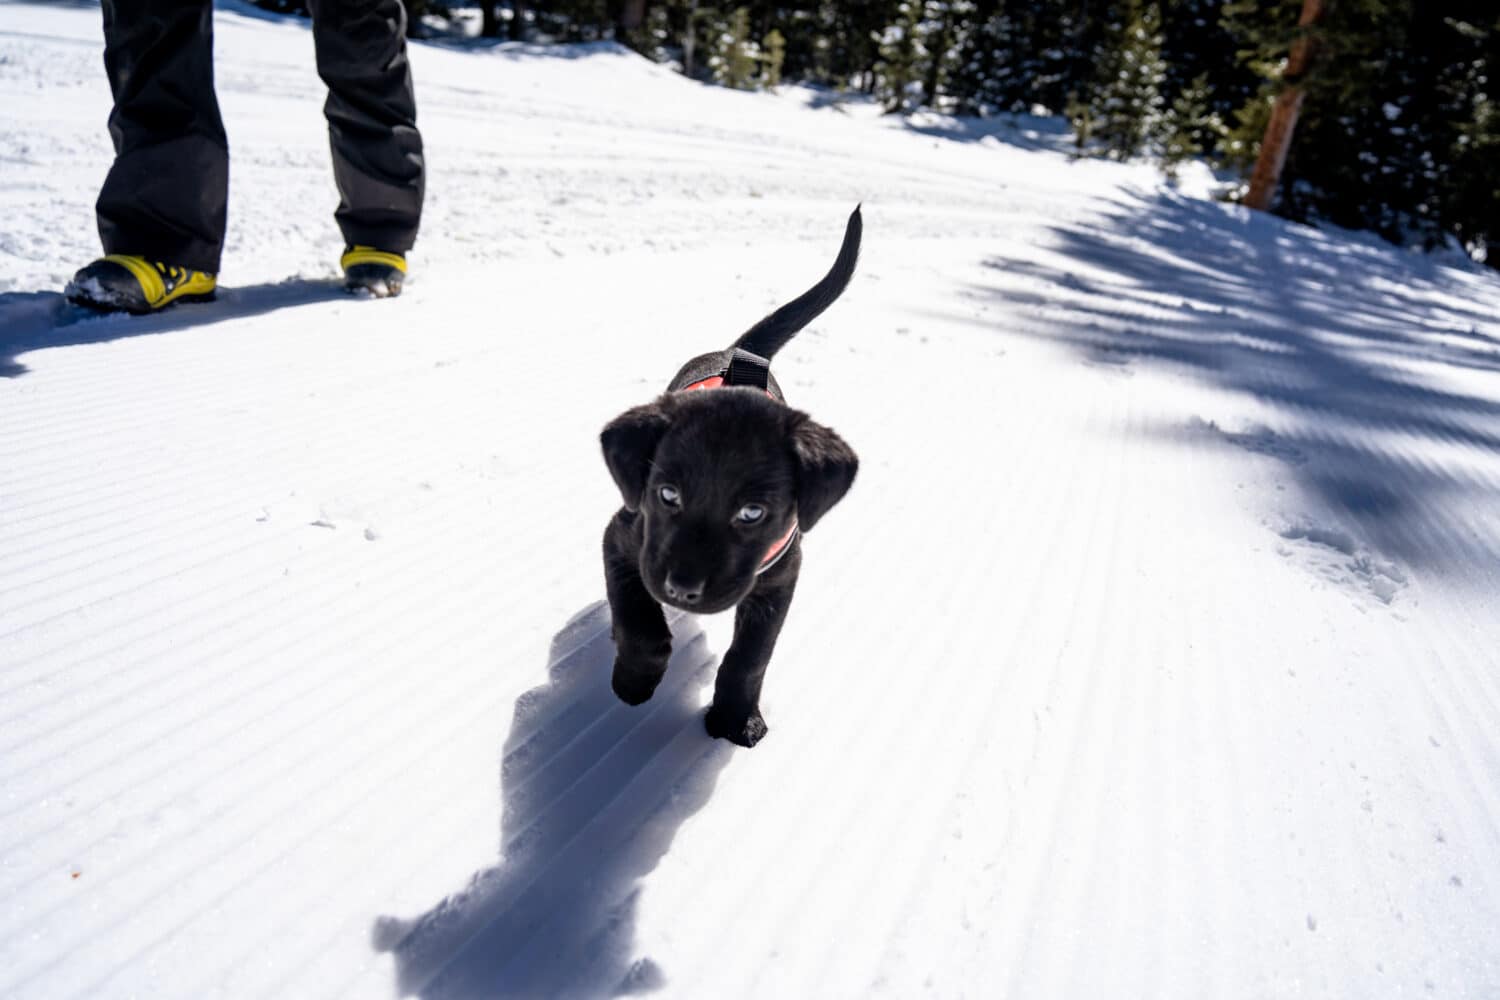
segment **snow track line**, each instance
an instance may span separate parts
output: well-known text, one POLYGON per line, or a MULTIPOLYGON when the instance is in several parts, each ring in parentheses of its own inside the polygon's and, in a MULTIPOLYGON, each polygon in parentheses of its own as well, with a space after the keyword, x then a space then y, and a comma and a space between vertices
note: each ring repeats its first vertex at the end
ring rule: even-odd
MULTIPOLYGON (((1078 731, 1082 725, 1081 713, 1070 720, 1059 719, 1058 725, 1066 728, 1069 753, 1062 762, 1063 774, 1047 811, 1046 828, 1049 832, 1041 838, 1050 845, 1046 854, 1039 858, 1028 888, 1022 890, 1027 901, 1015 915, 1014 920, 1021 925, 1029 924, 1030 930, 1022 934, 1002 933, 1002 941, 1020 940, 1015 949, 1019 954, 996 963, 1011 974, 1003 977, 986 969, 983 980, 989 982, 1008 981, 1007 994, 1014 994, 1025 956, 1035 951, 1031 944, 1044 887, 1048 882, 1056 865, 1056 844, 1054 835, 1061 825, 1067 798, 1062 791, 1078 768, 1078 731)), ((1091 548, 1105 514, 1097 499, 1104 495, 1116 475, 1099 475, 1088 528, 1079 538, 1083 552, 1091 548)), ((1054 703, 1066 688, 1063 676, 1067 645, 1059 648, 1048 670, 1047 704, 1054 703)), ((1072 593, 1068 611, 1063 620, 1070 622, 1077 620, 1089 581, 1083 581, 1072 593)), ((1082 434, 1098 433, 1097 425, 1100 420, 1097 401, 1088 411, 1082 434)), ((1112 410, 1119 406, 1119 397, 1105 388, 1112 410)), ((1092 671, 1084 683, 1085 692, 1096 689, 1089 681, 1094 675, 1092 671)), ((1090 704, 1086 693, 1082 706, 1090 704)))
MULTIPOLYGON (((256 834, 244 835, 230 844, 222 851, 205 860, 197 868, 211 867, 213 861, 232 855, 255 835, 275 828, 275 821, 288 815, 300 808, 306 808, 301 803, 307 801, 326 802, 330 798, 325 796, 304 796, 301 801, 293 801, 279 807, 265 822, 254 828, 256 834)), ((470 706, 470 713, 474 712, 471 701, 466 692, 459 691, 434 715, 442 718, 459 717, 466 713, 453 712, 449 710, 461 706, 470 706)), ((242 793, 254 792, 257 787, 264 788, 277 784, 282 776, 278 773, 270 773, 263 778, 259 786, 251 786, 242 790, 242 793)), ((365 717, 356 720, 342 719, 344 730, 357 730, 363 727, 372 716, 368 712, 365 717)), ((148 902, 165 891, 167 887, 176 883, 176 879, 170 880, 155 892, 154 896, 149 896, 145 899, 136 899, 131 902, 132 907, 138 907, 148 902)), ((404 689, 399 688, 388 693, 383 703, 400 704, 403 700, 404 689)), ((238 731, 249 729, 264 719, 277 714, 274 710, 259 717, 248 720, 239 727, 238 731)), ((411 630, 410 636, 414 641, 427 632, 426 627, 419 627, 411 630)), ((425 683, 426 678, 413 674, 409 687, 425 683)), ((416 720, 410 729, 419 731, 428 727, 419 724, 427 719, 416 720)), ((178 864, 191 870, 196 867, 189 862, 179 860, 178 864)), ((432 731, 439 733, 445 732, 447 727, 433 726, 432 731)), ((381 781, 368 781, 369 787, 377 787, 381 781)), ((121 915, 115 925, 121 921, 128 920, 129 916, 121 915)), ((433 740, 441 742, 443 736, 434 736, 433 740)), ((287 703, 298 701, 300 698, 287 699, 287 703)), ((332 775, 332 779, 339 779, 343 775, 332 775)), ((490 706, 486 705, 482 711, 488 711, 490 706)), ((314 828, 314 832, 328 825, 314 828)), ((279 737, 285 734, 272 734, 279 737)), ((126 789, 116 794, 123 794, 126 789)), ((147 853, 154 853, 154 848, 147 853)), ((341 790, 347 786, 340 785, 341 790)), ((233 736, 232 732, 225 736, 233 736)), ((93 995, 87 992, 83 995, 93 995)), ((175 792, 174 796, 182 793, 175 792)), ((33 914, 33 918, 39 915, 33 914)))
MULTIPOLYGON (((491 492, 486 484, 475 484, 464 490, 454 493, 446 491, 433 494, 427 503, 406 512, 408 519, 415 520, 418 515, 430 513, 434 514, 445 508, 454 508, 458 501, 467 501, 471 495, 491 492)), ((268 542, 279 537, 290 541, 307 530, 308 525, 299 525, 271 539, 265 539, 230 550, 229 554, 263 550, 268 542)), ((284 571, 281 577, 246 590, 237 590, 232 593, 231 599, 234 604, 247 597, 266 593, 283 587, 284 571)), ((441 534, 429 533, 423 536, 430 542, 473 533, 461 517, 453 521, 441 534)), ((287 568, 298 562, 311 562, 315 566, 321 564, 319 557, 324 555, 320 547, 287 553, 287 568)), ((135 587, 129 588, 112 597, 101 598, 94 603, 103 605, 123 595, 150 588, 175 578, 176 574, 164 574, 135 587)), ((96 675, 88 680, 92 687, 102 680, 131 673, 131 667, 125 666, 102 676, 96 675)), ((65 614, 29 625, 19 631, 26 631, 44 626, 57 618, 68 617, 83 609, 75 609, 65 614)), ((354 563, 350 562, 346 576, 357 579, 366 568, 364 562, 354 563)), ((253 612, 227 623, 233 626, 249 620, 260 612, 253 612)), ((161 606, 161 610, 181 608, 180 600, 173 600, 161 606)), ((43 655, 54 656, 68 645, 55 647, 43 655)), ((201 561, 200 566, 207 566, 219 562, 217 557, 201 561)), ((30 712, 44 706, 34 704, 24 707, 23 712, 30 712)), ((64 691, 55 696, 58 700, 72 696, 70 692, 64 691)), ((14 687, 0 694, 10 695, 18 689, 14 687)), ((222 628, 225 623, 220 622, 215 625, 215 630, 222 628)), ((116 648, 127 648, 132 642, 116 648)), ((74 645, 84 640, 74 640, 74 645)), ((76 661, 77 665, 87 661, 76 661)), ((180 621, 172 624, 180 625, 180 621)))
MULTIPOLYGON (((310 527, 318 527, 316 522, 308 521, 270 529, 271 537, 238 544, 232 548, 212 550, 208 557, 167 571, 156 570, 159 574, 139 584, 92 598, 83 608, 106 604, 128 593, 163 582, 223 561, 228 557, 259 549, 272 542, 292 539, 310 527)), ((215 538, 241 533, 232 529, 245 529, 253 505, 234 503, 206 512, 214 517, 200 528, 200 535, 215 538), (237 511, 242 516, 230 522, 227 517, 237 511)), ((44 627, 61 617, 75 613, 82 608, 77 607, 34 620, 1 635, 0 639, 9 638, 30 630, 44 627)), ((26 603, 11 605, 7 613, 13 615, 28 608, 46 604, 56 594, 44 594, 26 603)), ((334 489, 317 491, 335 498, 363 492, 353 488, 359 480, 350 479, 347 490, 334 489)), ((66 573, 54 577, 30 582, 0 591, 0 595, 65 578, 66 573)), ((122 560, 132 555, 157 551, 157 546, 146 544, 119 554, 115 559, 122 560)), ((130 576, 130 571, 121 571, 90 582, 97 589, 109 581, 130 576)), ((416 491, 403 487, 392 492, 391 497, 407 496, 416 491)), ((137 533, 143 535, 164 533, 162 528, 154 527, 137 533)), ((315 506, 337 505, 337 500, 315 506)), ((346 518, 346 520, 371 520, 367 518, 346 518)), ((204 547, 194 552, 200 555, 204 547)), ((76 582, 73 590, 80 589, 76 582)), ((383 511, 389 507, 376 507, 383 511)), ((97 558, 90 563, 98 564, 97 558)))
MULTIPOLYGON (((226 604, 240 604, 246 597, 283 586, 282 578, 278 577, 275 582, 258 587, 249 591, 232 594, 226 604)), ((369 568, 362 564, 348 564, 338 570, 344 581, 355 581, 362 577, 369 568)), ((252 623, 257 615, 248 614, 227 623, 222 622, 216 623, 215 627, 199 635, 220 635, 225 629, 225 625, 232 626, 252 623)), ((451 524, 446 534, 456 540, 471 534, 460 520, 451 524)), ((419 568, 434 562, 425 551, 413 553, 408 565, 419 568)), ((138 664, 124 666, 103 678, 131 675, 138 664)), ((326 589, 327 580, 318 580, 308 585, 326 589)), ((210 687, 217 683, 218 678, 206 678, 203 687, 210 687)), ((445 536, 429 534, 423 537, 429 543, 445 536)), ((138 685, 130 691, 147 690, 145 685, 138 685)), ((112 703, 118 704, 120 696, 116 695, 111 698, 112 703)), ((137 642, 154 637, 155 633, 140 638, 137 642)), ((313 559, 318 553, 308 553, 305 558, 313 559)), ((95 677, 90 682, 96 685, 101 678, 95 677)), ((433 503, 434 508, 442 505, 442 500, 433 503)), ((74 721, 84 722, 88 717, 84 716, 74 721)), ((300 583, 304 578, 299 574, 295 579, 300 583)), ((486 575, 482 571, 476 577, 486 575)), ((177 607, 174 602, 170 607, 177 607)), ((288 642, 287 647, 294 645, 288 642)), ((299 560, 295 557, 293 563, 299 560)))
MULTIPOLYGON (((383 387, 406 387, 415 377, 453 381, 472 374, 465 365, 503 353, 514 360, 517 352, 501 347, 484 348, 469 344, 462 359, 437 359, 411 351, 376 368, 344 368, 288 363, 264 374, 283 378, 267 387, 278 395, 268 396, 265 388, 238 390, 226 401, 222 380, 243 370, 246 357, 253 361, 260 353, 240 347, 234 364, 225 364, 222 371, 205 371, 197 364, 185 364, 182 370, 194 376, 186 392, 174 392, 168 397, 177 409, 207 414, 219 422, 245 408, 271 414, 305 399, 317 399, 321 405, 356 392, 363 397, 383 387)), ((142 442, 139 452, 154 455, 161 451, 152 435, 161 428, 160 401, 129 414, 138 418, 132 424, 117 421, 122 402, 137 398, 137 394, 123 391, 113 398, 71 381, 69 395, 88 398, 87 408, 68 410, 72 422, 52 420, 47 425, 50 436, 27 434, 28 446, 0 456, 11 468, 30 455, 61 452, 105 424, 111 436, 142 442)), ((136 335, 136 339, 157 337, 186 341, 205 338, 204 326, 183 326, 152 334, 136 335)), ((220 320, 240 341, 254 336, 245 329, 258 323, 255 317, 230 316, 220 320)), ((401 422, 388 405, 389 395, 376 395, 363 404, 362 413, 388 415, 391 422, 401 422)), ((120 384, 120 371, 111 365, 100 381, 114 388, 120 384)), ((422 298, 423 292, 415 292, 407 305, 413 309, 422 298)), ((140 366, 159 378, 163 374, 145 362, 140 366)), ((265 338, 272 345, 286 346, 273 334, 265 338)), ((86 467, 86 463, 60 467, 63 472, 86 467)), ((132 337, 127 334, 108 343, 115 346, 132 337)), ((210 443, 201 452, 217 456, 210 443)), ((428 343, 425 350, 432 351, 436 345, 428 343)), ((519 374, 536 375, 523 369, 519 374)), ((538 357, 538 368, 546 362, 538 357)))
MULTIPOLYGON (((975 663, 962 641, 950 639, 938 648, 938 661, 950 665, 941 677, 930 678, 931 696, 915 703, 910 732, 948 735, 980 733, 994 718, 992 710, 1007 687, 1016 640, 1016 624, 1027 616, 1003 614, 997 619, 995 658, 982 678, 971 677, 957 665, 975 663)), ((918 865, 903 873, 886 869, 890 878, 882 880, 882 899, 864 899, 857 908, 868 945, 829 953, 810 975, 820 991, 833 989, 831 984, 870 974, 870 944, 894 938, 903 920, 901 915, 917 903, 930 880, 932 869, 946 844, 940 833, 918 865), (879 913, 882 929, 871 929, 872 918, 879 913)), ((891 817, 890 839, 895 843, 919 836, 919 818, 943 813, 943 801, 953 802, 963 784, 963 774, 956 780, 924 783, 931 800, 924 809, 919 799, 899 815, 891 817)), ((981 550, 966 553, 966 574, 954 583, 954 596, 968 592, 965 587, 982 589, 994 567, 1007 564, 992 551, 981 550)), ((880 771, 907 775, 901 784, 918 784, 916 773, 930 769, 928 761, 900 746, 893 761, 887 760, 880 771)), ((877 843, 869 840, 861 853, 835 854, 837 867, 878 872, 884 867, 877 843)), ((813 925, 823 929, 813 940, 828 940, 840 921, 824 918, 813 925)), ((792 912, 811 909, 808 885, 792 912)), ((997 548, 1013 547, 1016 543, 998 535, 991 543, 997 548)), ((993 483, 977 484, 979 495, 989 497, 993 483)), ((1054 534, 1062 526, 1060 517, 1053 525, 1054 534)), ((848 834, 847 827, 835 839, 835 843, 848 834)))
MULTIPOLYGON (((1111 923, 1119 928, 1131 926, 1121 918, 1128 911, 1139 912, 1144 900, 1124 901, 1119 862, 1132 860, 1119 843, 1130 835, 1130 818, 1139 814, 1120 809, 1132 746, 1120 736, 1128 728, 1129 685, 1141 677, 1120 668, 1120 662, 1134 663, 1134 621, 1121 616, 1122 606, 1106 597, 1116 591, 1128 565, 1139 563, 1133 550, 1134 533, 1124 521, 1124 512, 1135 507, 1124 498, 1132 484, 1131 472, 1139 468, 1141 422, 1128 389, 1119 389, 1125 412, 1117 419, 1119 442, 1114 451, 1115 467, 1106 480, 1114 496, 1104 506, 1111 514, 1100 580, 1105 588, 1094 619, 1094 642, 1087 657, 1091 673, 1085 681, 1087 692, 1080 706, 1080 717, 1096 753, 1108 760, 1092 777, 1094 787, 1065 780, 1064 787, 1073 787, 1082 842, 1088 845, 1087 861, 1064 867, 1054 887, 1056 897, 1070 892, 1076 900, 1073 908, 1084 905, 1094 886, 1108 886, 1102 891, 1113 910, 1111 923)), ((1058 953, 1067 965, 1068 995, 1087 985, 1088 965, 1058 953)), ((1120 948, 1139 948, 1139 942, 1126 935, 1115 935, 1112 941, 1100 943, 1101 949, 1113 946, 1115 953, 1104 960, 1107 966, 1120 967, 1120 948)), ((1159 817, 1141 816, 1151 823, 1159 823, 1159 817)), ((1145 837, 1147 843, 1159 840, 1159 830, 1156 837, 1145 837)))
MULTIPOLYGON (((992 639, 982 645, 978 659, 964 641, 949 637, 937 649, 936 661, 948 669, 921 682, 928 695, 916 701, 908 732, 948 742, 962 733, 982 733, 1002 717, 995 708, 1016 683, 1014 660, 1022 624, 1030 619, 1040 591, 1032 588, 1022 604, 1002 609, 991 624, 992 639), (986 668, 976 676, 963 666, 977 662, 986 668)), ((884 931, 863 933, 867 946, 827 954, 810 972, 809 982, 817 982, 821 991, 830 983, 870 975, 882 956, 870 952, 875 942, 895 939, 905 921, 899 914, 912 910, 930 881, 940 853, 948 848, 947 823, 938 824, 939 836, 925 853, 921 864, 904 873, 892 872, 896 884, 887 884, 882 896, 893 903, 895 912, 882 915, 884 931)), ((997 533, 990 541, 992 550, 967 550, 952 594, 985 593, 997 566, 1029 565, 1032 546, 1044 552, 1063 530, 1065 508, 1054 507, 1046 529, 1015 519, 1013 531, 997 533)), ((922 787, 934 800, 928 809, 910 808, 890 818, 889 840, 897 843, 916 835, 915 816, 954 815, 965 789, 968 771, 939 786, 917 777, 931 765, 905 745, 898 745, 895 761, 886 760, 878 770, 895 778, 892 785, 922 787)), ((1028 476, 1017 495, 1006 491, 1003 472, 996 468, 990 481, 969 482, 972 494, 995 508, 1023 516, 1042 508, 1037 502, 1043 484, 1028 476)), ((872 840, 863 856, 832 852, 839 867, 877 871, 885 867, 872 840)), ((1029 468, 1038 464, 1037 439, 1017 434, 1014 441, 1028 449, 1007 457, 1002 467, 1029 468)), ((868 926, 878 901, 867 899, 849 908, 868 926)), ((796 913, 807 910, 812 886, 804 882, 804 890, 788 909, 796 913)), ((816 924, 823 930, 810 936, 815 940, 827 940, 837 924, 826 918, 816 924)), ((834 836, 834 844, 850 837, 847 825, 834 836)))
MULTIPOLYGON (((284 676, 276 675, 242 688, 225 690, 221 697, 196 719, 194 723, 204 722, 217 714, 218 710, 240 703, 249 695, 286 684, 284 676)), ((165 703, 148 704, 135 716, 116 721, 116 725, 133 721, 143 721, 148 715, 177 704, 190 702, 202 692, 222 688, 221 677, 205 678, 198 687, 184 690, 165 703)), ((323 685, 319 684, 309 689, 297 691, 292 696, 283 699, 261 716, 250 720, 234 731, 241 731, 277 714, 280 708, 294 704, 323 685)), ((71 754, 110 735, 103 726, 93 726, 94 735, 65 749, 63 754, 71 754)), ((120 798, 135 788, 159 779, 162 775, 158 772, 146 776, 134 783, 121 787, 112 798, 120 798)), ((152 679, 137 686, 125 694, 153 692, 164 682, 171 682, 171 678, 152 679)), ((282 643, 265 655, 269 657, 294 649, 304 637, 293 634, 292 638, 282 643)), ((123 753, 130 756, 153 745, 160 736, 151 736, 123 753)), ((336 629, 319 629, 329 636, 328 651, 344 642, 336 629)), ((478 580, 488 576, 487 564, 476 558, 470 564, 479 567, 472 575, 472 579, 478 580)), ((15 817, 37 802, 23 803, 0 816, 0 820, 15 817)), ((424 549, 413 556, 413 564, 422 565, 431 563, 424 549)), ((404 586, 390 594, 389 603, 395 605, 408 588, 404 586)), ((363 604, 359 611, 350 613, 347 618, 363 617, 369 613, 363 604)), ((453 574, 454 566, 450 564, 439 570, 434 567, 434 573, 453 574)), ((68 786, 53 786, 46 794, 55 795, 65 790, 68 786)), ((93 776, 94 771, 87 771, 75 776, 75 782, 93 776)), ((236 648, 239 639, 232 639, 221 648, 225 650, 236 648)), ((107 710, 120 703, 121 697, 117 696, 101 710, 107 710)), ((340 678, 338 674, 324 679, 323 683, 336 683, 340 678)), ((232 678, 238 673, 231 668, 226 668, 223 673, 232 678)), ((9 772, 16 776, 27 774, 28 769, 9 772)), ((404 583, 411 578, 403 572, 398 578, 404 583)), ((87 720, 89 716, 73 721, 72 726, 87 720)), ((4 752, 8 758, 17 747, 13 747, 4 752)), ((393 674, 403 669, 398 666, 391 669, 393 674)), ((456 533, 468 534, 456 526, 456 533)), ((116 756, 120 755, 121 749, 116 746, 116 756)), ((327 651, 319 649, 319 656, 327 651)), ((42 766, 42 761, 32 767, 42 766)), ((446 610, 439 608, 439 615, 446 610)))
MULTIPOLYGON (((1100 471, 1100 496, 1109 498, 1094 505, 1100 514, 1090 528, 1086 552, 1095 550, 1100 531, 1104 530, 1102 568, 1080 586, 1070 620, 1076 620, 1079 606, 1094 611, 1091 622, 1078 631, 1084 641, 1077 655, 1087 666, 1079 682, 1076 717, 1065 743, 1069 748, 1059 788, 1058 806, 1073 809, 1073 824, 1089 849, 1076 864, 1061 864, 1065 843, 1049 837, 1044 870, 1048 874, 1037 885, 1030 910, 1042 907, 1042 884, 1050 887, 1049 901, 1080 895, 1096 874, 1084 866, 1097 862, 1101 852, 1101 796, 1107 793, 1096 774, 1083 769, 1094 745, 1112 742, 1118 729, 1117 704, 1119 672, 1102 669, 1116 640, 1110 629, 1114 608, 1106 598, 1119 572, 1123 504, 1118 500, 1125 477, 1125 454, 1132 444, 1129 426, 1129 399, 1125 389, 1106 390, 1112 422, 1120 422, 1118 414, 1125 410, 1125 425, 1119 433, 1120 442, 1111 455, 1111 467, 1100 471), (1099 589, 1096 596, 1090 596, 1096 584, 1099 589)), ((1070 952, 1057 948, 1033 947, 1037 926, 1033 922, 1025 953, 1051 959, 1052 970, 1042 964, 1038 970, 1044 983, 1050 980, 1061 987, 1081 970, 1070 952)))
MULTIPOLYGON (((318 492, 333 497, 337 497, 343 494, 360 492, 355 487, 364 480, 357 478, 350 478, 338 483, 330 484, 334 488, 319 490, 318 492)), ((235 512, 240 512, 246 516, 255 508, 253 503, 238 502, 236 503, 227 503, 221 506, 213 508, 206 513, 216 515, 221 513, 225 515, 235 512)), ((302 468, 309 471, 317 468, 326 467, 326 461, 320 461, 315 459, 306 463, 302 468)), ((50 619, 39 621, 32 621, 22 628, 34 628, 46 624, 50 619)), ((260 544, 265 540, 261 539, 249 546, 241 546, 232 552, 241 552, 260 544)), ((417 454, 429 451, 418 447, 418 442, 414 440, 411 454, 417 454)), ((13 614, 19 609, 16 605, 8 609, 7 614, 13 614)), ((200 561, 197 565, 202 566, 214 561, 214 559, 200 561)), ((18 634, 18 629, 0 637, 4 638, 18 634)), ((407 468, 409 464, 404 463, 398 467, 407 468)), ((100 599, 102 601, 111 599, 107 597, 100 599)), ((293 533, 288 531, 285 535, 289 536, 293 533)), ((186 504, 176 509, 186 508, 186 504)), ((271 492, 269 485, 266 492, 271 492)), ((289 447, 286 451, 293 451, 289 447)), ((305 527, 305 525, 300 525, 296 527, 305 527)), ((354 438, 351 434, 351 443, 354 438)), ((367 429, 363 433, 368 434, 367 429)), ((281 491, 276 491, 279 495, 281 491)), ((284 499, 280 502, 285 503, 284 499)), ((131 537, 127 535, 122 537, 131 537)))
MULTIPOLYGON (((1500 705, 1493 691, 1482 683, 1487 671, 1472 669, 1457 672, 1448 662, 1456 656, 1471 661, 1472 654, 1462 650, 1468 643, 1461 637, 1456 644, 1460 646, 1446 657, 1428 638, 1420 651, 1411 649, 1412 641, 1406 629, 1395 630, 1395 642, 1409 651, 1403 660, 1420 665, 1415 672, 1425 697, 1437 706, 1436 716, 1452 731, 1478 733, 1486 730, 1481 718, 1500 719, 1500 705)), ((1484 780, 1484 774, 1493 775, 1500 766, 1500 747, 1492 744, 1490 760, 1475 760, 1467 740, 1444 740, 1454 744, 1458 767, 1465 780, 1467 794, 1461 800, 1481 803, 1492 848, 1500 846, 1500 796, 1496 793, 1493 781, 1484 780)))
MULTIPOLYGON (((366 441, 377 431, 389 432, 391 426, 405 431, 407 439, 413 443, 428 442, 438 437, 435 427, 397 418, 387 405, 381 404, 354 411, 341 407, 336 411, 341 432, 339 439, 330 440, 326 434, 320 435, 315 449, 291 432, 304 430, 301 424, 287 424, 286 444, 269 451, 262 447, 244 447, 238 452, 225 452, 221 442, 206 442, 190 451, 171 450, 174 473, 166 477, 155 471, 112 481, 93 495, 68 488, 68 495, 83 498, 71 506, 58 506, 54 497, 44 493, 35 501, 12 508, 12 512, 32 506, 46 506, 46 513, 27 517, 7 517, 5 527, 9 530, 39 521, 56 521, 72 527, 75 522, 72 512, 97 507, 98 494, 114 497, 122 486, 149 485, 154 494, 183 482, 202 482, 198 459, 208 458, 231 468, 243 468, 245 458, 253 457, 263 464, 288 455, 340 453, 366 441), (384 424, 371 418, 390 414, 384 424)), ((322 466, 322 462, 310 460, 288 468, 281 462, 272 466, 282 478, 322 466)), ((163 448, 156 444, 143 444, 137 454, 154 457, 163 455, 163 448)), ((443 414, 448 426, 460 426, 463 422, 451 414, 443 414)), ((80 463, 80 467, 97 466, 97 457, 80 463)), ((77 480, 60 484, 66 488, 76 485, 77 480)), ((114 452, 111 459, 121 460, 121 453, 114 452)), ((441 370, 460 367, 456 362, 441 370)), ((27 492, 34 492, 38 487, 30 486, 27 492)), ((260 406, 270 412, 267 403, 260 406)), ((491 408, 480 406, 475 411, 491 408)))
MULTIPOLYGON (((1022 635, 1027 624, 1035 620, 1051 574, 1045 568, 1011 615, 993 631, 1006 645, 996 662, 1008 668, 997 677, 976 718, 989 721, 992 734, 977 753, 972 755, 954 785, 955 793, 937 825, 939 830, 966 831, 978 831, 997 836, 997 853, 1004 856, 1013 840, 1019 803, 1019 791, 1008 777, 1002 805, 1004 813, 1003 825, 998 831, 987 827, 982 820, 967 822, 960 818, 974 811, 971 789, 981 786, 980 775, 1003 775, 1025 763, 1027 741, 1034 756, 1039 733, 1032 729, 1029 740, 1013 731, 999 730, 1005 703, 1024 704, 1025 669, 1016 663, 1022 659, 1022 635)), ((1019 550, 1016 555, 1053 552, 1068 520, 1068 507, 1042 504, 1043 480, 1039 477, 1025 477, 1026 487, 1013 504, 1001 504, 1002 509, 1023 513, 1045 509, 1053 515, 1044 531, 1018 530, 1014 544, 1019 550)), ((946 876, 937 853, 929 849, 924 870, 914 878, 904 907, 908 914, 892 935, 896 941, 908 936, 907 925, 921 921, 922 888, 946 876)), ((953 974, 969 966, 968 960, 950 954, 939 967, 953 974)), ((1021 468, 1035 467, 1038 453, 1031 451, 1016 455, 1014 465, 1021 468)), ((1060 493, 1072 497, 1079 469, 1070 465, 1070 482, 1060 493)), ((1028 560, 1013 559, 1003 565, 1028 565, 1028 560)), ((1021 437, 1027 444, 1041 439, 1028 434, 1021 437)), ((998 872, 991 879, 1003 882, 998 872)))

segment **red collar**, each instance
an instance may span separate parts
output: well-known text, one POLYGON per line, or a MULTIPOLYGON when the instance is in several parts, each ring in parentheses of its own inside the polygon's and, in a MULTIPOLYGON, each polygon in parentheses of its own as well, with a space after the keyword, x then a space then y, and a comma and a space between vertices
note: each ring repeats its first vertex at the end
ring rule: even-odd
MULTIPOLYGON (((722 375, 714 375, 686 386, 681 391, 689 391, 720 388, 725 386, 725 377, 722 375)), ((776 397, 768 389, 764 389, 767 395, 773 399, 776 397)))
POLYGON ((757 571, 756 576, 762 574, 777 564, 790 548, 798 535, 800 526, 794 517, 793 523, 784 535, 771 546, 757 571))

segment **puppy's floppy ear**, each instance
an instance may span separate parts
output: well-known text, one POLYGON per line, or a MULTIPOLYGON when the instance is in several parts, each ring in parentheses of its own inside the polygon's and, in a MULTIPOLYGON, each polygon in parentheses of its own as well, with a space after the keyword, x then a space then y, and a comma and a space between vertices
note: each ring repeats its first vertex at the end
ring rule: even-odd
POLYGON ((798 520, 803 531, 809 530, 845 495, 853 483, 858 467, 858 459, 848 444, 832 430, 804 417, 795 426, 791 435, 791 445, 796 469, 798 520))
POLYGON ((601 443, 606 464, 623 497, 624 505, 631 511, 638 511, 655 450, 672 421, 661 399, 652 403, 632 408, 610 422, 601 433, 601 443))

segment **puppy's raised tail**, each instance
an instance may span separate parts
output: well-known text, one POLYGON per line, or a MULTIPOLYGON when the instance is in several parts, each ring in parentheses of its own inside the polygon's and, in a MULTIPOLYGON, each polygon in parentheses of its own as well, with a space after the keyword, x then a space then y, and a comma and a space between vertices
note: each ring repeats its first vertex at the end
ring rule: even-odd
POLYGON ((850 215, 838 257, 829 272, 815 285, 796 299, 782 306, 756 324, 732 345, 769 359, 790 341, 792 337, 824 311, 843 293, 855 270, 862 234, 862 219, 859 205, 850 215))

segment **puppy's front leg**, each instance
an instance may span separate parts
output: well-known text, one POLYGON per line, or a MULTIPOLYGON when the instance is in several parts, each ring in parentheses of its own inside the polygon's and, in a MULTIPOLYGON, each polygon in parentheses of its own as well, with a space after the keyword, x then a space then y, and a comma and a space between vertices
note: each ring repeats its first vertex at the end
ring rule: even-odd
POLYGON ((733 640, 722 661, 717 675, 714 700, 705 718, 706 731, 715 738, 725 738, 738 745, 752 748, 769 730, 760 713, 758 705, 765 673, 791 602, 795 582, 794 578, 781 586, 753 593, 737 607, 733 640))
POLYGON ((612 677, 612 689, 627 705, 638 705, 650 699, 665 673, 671 653, 671 633, 661 606, 647 591, 635 563, 615 542, 613 521, 605 539, 605 567, 607 598, 611 609, 613 638, 616 646, 616 655, 612 677))

